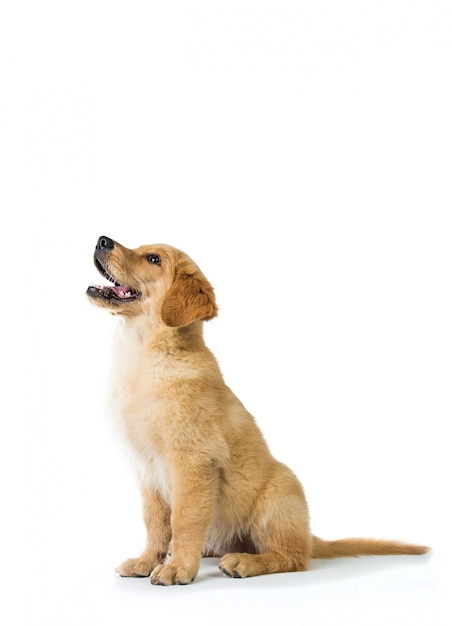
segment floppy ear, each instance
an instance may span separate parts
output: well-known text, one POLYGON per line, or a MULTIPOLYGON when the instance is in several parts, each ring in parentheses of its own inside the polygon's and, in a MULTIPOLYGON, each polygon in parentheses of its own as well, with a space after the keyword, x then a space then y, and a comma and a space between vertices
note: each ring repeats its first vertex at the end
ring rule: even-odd
POLYGON ((217 314, 218 310, 215 300, 214 292, 212 287, 205 277, 199 272, 192 274, 181 272, 177 274, 171 287, 167 293, 163 302, 161 313, 163 322, 168 326, 173 327, 180 327, 185 326, 195 321, 205 321, 213 318, 217 314))

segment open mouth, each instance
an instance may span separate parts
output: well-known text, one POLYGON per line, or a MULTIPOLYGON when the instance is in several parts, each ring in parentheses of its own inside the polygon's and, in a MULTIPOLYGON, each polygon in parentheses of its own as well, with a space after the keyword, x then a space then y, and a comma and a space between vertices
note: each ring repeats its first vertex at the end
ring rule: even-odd
POLYGON ((100 297, 105 300, 122 301, 120 302, 129 301, 137 300, 141 294, 129 286, 118 283, 116 280, 107 270, 96 257, 94 261, 97 268, 101 275, 114 285, 92 285, 88 287, 88 294, 95 297, 100 297))

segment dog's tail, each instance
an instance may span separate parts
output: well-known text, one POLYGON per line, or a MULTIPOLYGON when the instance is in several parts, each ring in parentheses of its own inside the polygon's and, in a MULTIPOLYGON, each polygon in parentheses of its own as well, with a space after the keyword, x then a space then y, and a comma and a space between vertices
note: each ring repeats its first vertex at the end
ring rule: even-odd
POLYGON ((312 535, 312 551, 311 556, 314 558, 326 558, 345 557, 365 555, 419 555, 428 552, 430 548, 422 545, 408 544, 396 541, 375 539, 357 538, 350 538, 331 541, 324 540, 312 535))

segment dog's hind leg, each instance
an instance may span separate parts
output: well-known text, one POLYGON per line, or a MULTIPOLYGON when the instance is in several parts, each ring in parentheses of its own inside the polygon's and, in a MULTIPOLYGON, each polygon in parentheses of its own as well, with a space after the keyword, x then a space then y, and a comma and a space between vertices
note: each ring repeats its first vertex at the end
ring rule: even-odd
POLYGON ((282 572, 305 571, 308 567, 311 554, 311 534, 309 528, 308 510, 303 490, 299 482, 289 469, 278 463, 273 477, 267 484, 264 492, 257 502, 250 526, 250 537, 256 549, 256 554, 246 553, 228 553, 220 560, 219 569, 227 576, 239 578, 282 572))

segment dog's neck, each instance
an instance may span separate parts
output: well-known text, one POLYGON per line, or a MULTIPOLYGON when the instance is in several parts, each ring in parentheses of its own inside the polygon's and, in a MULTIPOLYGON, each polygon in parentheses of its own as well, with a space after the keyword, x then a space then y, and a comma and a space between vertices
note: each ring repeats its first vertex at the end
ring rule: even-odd
POLYGON ((206 348, 203 335, 203 321, 194 322, 184 327, 172 328, 162 324, 157 325, 150 323, 146 325, 140 317, 125 317, 122 318, 118 336, 119 339, 127 342, 130 349, 133 345, 137 351, 144 352, 152 352, 154 351, 172 353, 180 351, 198 351, 206 348))

